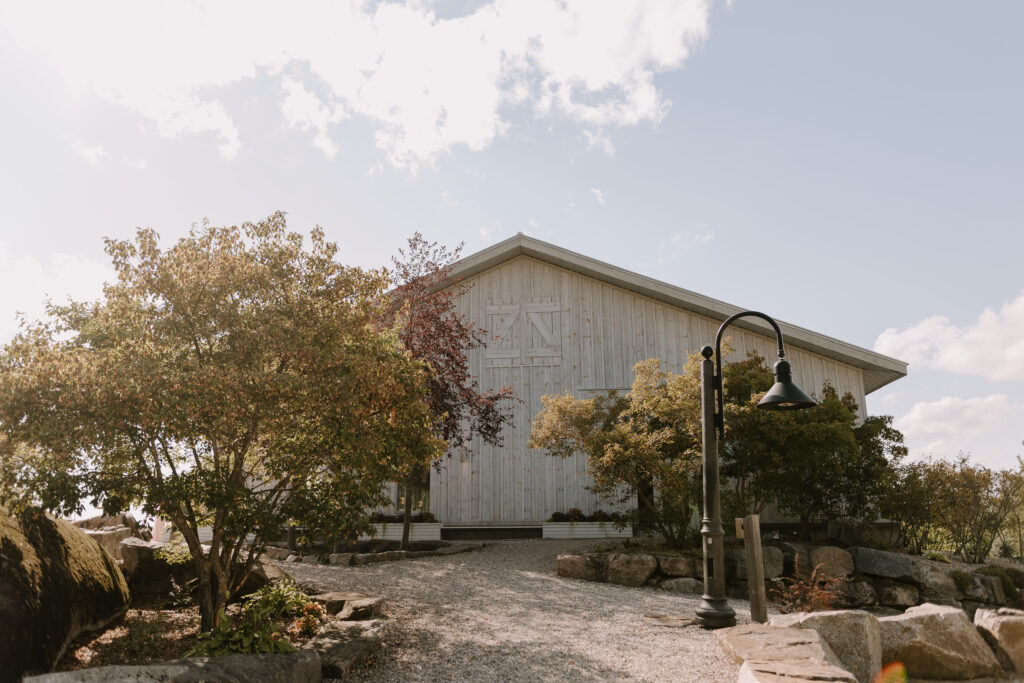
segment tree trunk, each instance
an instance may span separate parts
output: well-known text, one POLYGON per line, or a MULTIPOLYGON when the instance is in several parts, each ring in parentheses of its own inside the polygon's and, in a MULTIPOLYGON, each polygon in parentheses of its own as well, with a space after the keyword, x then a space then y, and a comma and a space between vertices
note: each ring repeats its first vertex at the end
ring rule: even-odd
POLYGON ((296 535, 297 537, 296 529, 294 525, 289 525, 287 532, 287 549, 292 551, 296 551, 296 535))
POLYGON ((403 551, 408 549, 411 523, 412 505, 413 494, 415 490, 414 485, 417 480, 417 471, 409 474, 406 481, 402 538, 400 547, 403 551))
POLYGON ((810 541, 811 539, 809 524, 809 516, 805 514, 801 514, 799 519, 800 529, 800 537, 802 541, 810 541))

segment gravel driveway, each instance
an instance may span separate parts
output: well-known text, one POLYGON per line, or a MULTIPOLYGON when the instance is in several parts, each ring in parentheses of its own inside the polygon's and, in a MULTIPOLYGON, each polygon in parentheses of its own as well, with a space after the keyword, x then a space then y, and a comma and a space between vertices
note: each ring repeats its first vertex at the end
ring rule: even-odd
MULTIPOLYGON (((289 565, 284 568, 299 582, 327 590, 355 590, 385 597, 392 626, 377 663, 359 672, 362 681, 509 681, 608 680, 665 681, 735 681, 738 668, 724 659, 711 633, 695 626, 675 627, 659 625, 644 617, 650 613, 691 617, 699 599, 650 588, 633 588, 561 578, 554 573, 557 554, 592 548, 594 541, 517 540, 495 541, 482 550, 443 557, 431 557, 356 567, 289 565)), ((749 621, 749 603, 731 600, 741 624, 749 621)))

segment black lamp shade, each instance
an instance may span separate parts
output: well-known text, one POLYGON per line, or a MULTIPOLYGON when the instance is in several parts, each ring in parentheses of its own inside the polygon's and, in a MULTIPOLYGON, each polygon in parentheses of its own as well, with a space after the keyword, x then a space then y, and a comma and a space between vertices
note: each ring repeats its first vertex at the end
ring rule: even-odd
POLYGON ((780 359, 774 366, 776 382, 758 403, 760 409, 777 411, 786 410, 795 410, 813 407, 818 403, 810 397, 796 385, 792 381, 791 367, 787 360, 780 359))

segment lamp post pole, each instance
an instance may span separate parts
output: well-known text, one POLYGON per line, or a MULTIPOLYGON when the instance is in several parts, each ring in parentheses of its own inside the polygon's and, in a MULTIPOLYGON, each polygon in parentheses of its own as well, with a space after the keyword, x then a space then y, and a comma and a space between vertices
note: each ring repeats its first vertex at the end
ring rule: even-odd
POLYGON ((729 605, 725 595, 724 534, 721 517, 718 447, 719 440, 724 438, 724 402, 722 376, 721 342, 724 331, 735 320, 748 316, 758 317, 768 322, 776 333, 779 359, 774 366, 775 384, 758 403, 758 408, 769 410, 792 410, 812 407, 817 403, 792 382, 791 367, 785 356, 782 333, 777 323, 767 315, 754 311, 744 311, 728 318, 718 330, 714 348, 708 346, 702 347, 701 380, 702 414, 703 480, 704 511, 701 530, 702 539, 704 591, 701 604, 696 609, 696 619, 703 627, 715 629, 735 625, 735 612, 729 605))
POLYGON ((729 606, 725 596, 724 550, 724 534, 721 518, 718 453, 718 439, 715 415, 715 363, 711 360, 713 349, 706 345, 701 352, 704 359, 701 364, 702 425, 703 447, 703 491, 704 511, 701 530, 703 551, 704 594, 701 603, 696 610, 697 622, 708 628, 720 628, 735 625, 735 611, 729 606))

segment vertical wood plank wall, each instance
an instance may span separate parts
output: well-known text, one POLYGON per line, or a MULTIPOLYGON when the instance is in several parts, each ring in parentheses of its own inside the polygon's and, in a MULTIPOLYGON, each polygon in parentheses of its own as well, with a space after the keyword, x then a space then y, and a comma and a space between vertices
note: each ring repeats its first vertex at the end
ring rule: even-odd
MULTIPOLYGON (((503 447, 491 447, 474 438, 470 449, 457 449, 445 459, 441 472, 431 471, 430 502, 432 512, 445 524, 537 524, 556 512, 576 507, 589 514, 598 508, 609 510, 614 506, 589 492, 585 455, 563 460, 526 448, 532 418, 540 411, 542 394, 569 392, 584 398, 604 390, 629 388, 634 363, 657 356, 669 371, 680 372, 689 354, 712 342, 720 322, 522 255, 464 281, 470 287, 457 303, 459 312, 488 332, 489 345, 470 353, 470 368, 483 388, 496 389, 510 384, 522 402, 514 405, 513 427, 505 430, 503 447)), ((863 411, 864 399, 862 370, 786 345, 797 384, 809 391, 818 393, 827 380, 841 392, 852 391, 863 411)), ((756 350, 771 363, 775 359, 775 340, 737 328, 731 331, 735 358, 745 358, 748 352, 756 350)))

